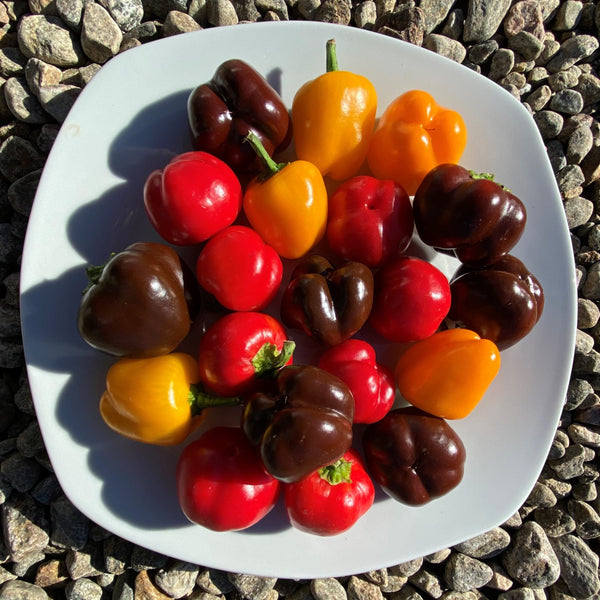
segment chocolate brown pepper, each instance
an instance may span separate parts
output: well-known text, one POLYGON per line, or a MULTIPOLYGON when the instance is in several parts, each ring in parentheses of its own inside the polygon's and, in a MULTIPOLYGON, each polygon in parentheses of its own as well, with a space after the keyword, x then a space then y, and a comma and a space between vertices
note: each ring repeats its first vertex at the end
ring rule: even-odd
POLYGON ((277 390, 274 394, 258 393, 248 399, 242 415, 242 428, 253 445, 259 445, 265 469, 272 475, 283 482, 298 481, 321 467, 334 463, 350 448, 352 441, 352 424, 354 409, 354 399, 347 385, 334 375, 311 365, 289 365, 279 371, 276 382, 277 390))
POLYGON ((312 255, 302 260, 293 271, 290 282, 283 295, 281 306, 281 318, 286 326, 301 330, 324 345, 333 346, 351 337, 360 330, 369 317, 373 303, 374 278, 370 269, 364 264, 352 261, 336 269, 324 256, 312 255))

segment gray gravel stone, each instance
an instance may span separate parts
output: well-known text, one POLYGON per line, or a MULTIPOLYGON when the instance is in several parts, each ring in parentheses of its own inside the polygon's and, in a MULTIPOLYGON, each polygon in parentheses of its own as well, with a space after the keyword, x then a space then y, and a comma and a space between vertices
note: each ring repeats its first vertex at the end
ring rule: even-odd
POLYGON ((40 89, 39 98, 41 104, 44 110, 61 124, 66 118, 81 91, 79 87, 71 85, 57 84, 59 85, 45 86, 40 89))
POLYGON ((6 78, 22 75, 27 59, 18 48, 12 47, 7 47, 3 48, 0 48, 0 75, 6 78))
POLYGON ((185 13, 178 11, 171 11, 166 17, 164 23, 162 32, 164 37, 200 30, 200 26, 192 17, 185 13))
POLYGON ((260 577, 251 575, 236 573, 232 573, 228 576, 231 582, 241 595, 249 600, 265 600, 274 587, 276 582, 276 578, 266 577, 260 577))
POLYGON ((510 0, 469 0, 463 35, 464 42, 479 42, 491 38, 496 32, 500 26, 509 9, 511 4, 510 0))
POLYGON ((598 576, 599 559, 597 555, 593 553, 585 542, 572 534, 569 534, 550 540, 560 564, 562 578, 572 595, 576 598, 588 598, 600 590, 600 582, 598 576))
POLYGON ((169 596, 176 599, 189 595, 193 591, 199 570, 198 566, 187 562, 179 561, 175 561, 166 568, 160 569, 155 575, 154 581, 156 586, 169 596))
POLYGON ((512 71, 515 63, 515 58, 514 53, 511 49, 505 48, 500 48, 493 54, 490 65, 489 77, 494 80, 497 80, 505 76, 512 71))
POLYGON ((591 150, 594 142, 593 135, 590 126, 582 125, 575 129, 569 138, 567 145, 566 155, 568 162, 575 164, 579 164, 591 150))
POLYGON ((86 5, 83 13, 81 37, 81 44, 84 52, 91 60, 101 65, 118 53, 123 37, 122 33, 119 27, 111 17, 107 10, 99 4, 91 3, 86 5))
POLYGON ((10 483, 11 487, 20 492, 26 492, 32 489, 37 482, 41 474, 42 469, 38 462, 32 459, 24 457, 19 453, 15 453, 3 461, 0 467, 0 471, 4 479, 10 483))
POLYGON ((585 448, 579 444, 573 444, 567 448, 564 457, 555 461, 549 461, 549 465, 559 478, 566 480, 570 480, 583 474, 584 470, 584 464, 586 461, 586 455, 585 448))
POLYGON ((484 562, 458 552, 451 555, 445 564, 444 578, 448 586, 453 590, 459 592, 466 592, 486 586, 493 576, 493 571, 491 567, 484 562))
POLYGON ((23 580, 13 580, 4 583, 0 589, 0 600, 46 600, 50 598, 44 589, 43 589, 38 586, 23 580))
POLYGON ((46 529, 42 512, 29 496, 12 494, 2 507, 2 523, 4 542, 12 560, 16 563, 23 562, 30 556, 36 556, 43 552, 49 541, 49 536, 46 529))
POLYGON ((0 173, 10 182, 14 182, 28 174, 43 167, 44 162, 43 158, 30 142, 17 136, 9 136, 0 146, 0 173))
POLYGON ((584 105, 582 96, 578 91, 571 89, 564 89, 554 94, 550 101, 549 109, 565 114, 572 115, 578 114, 582 110, 584 105))
POLYGON ((559 31, 569 31, 575 28, 578 24, 581 17, 583 3, 575 0, 566 0, 560 4, 553 21, 553 29, 559 31))
MULTIPOLYGON (((365 28, 375 24, 377 17, 377 10, 375 2, 372 0, 368 0, 359 3, 356 8, 354 14, 354 21, 358 28, 365 28)), ((302 5, 311 5, 313 1, 306 3, 302 2, 302 5)), ((314 14, 315 7, 308 11, 314 14)), ((302 11, 301 2, 298 2, 299 8, 302 11)))
POLYGON ((432 32, 445 20, 457 0, 421 0, 420 5, 419 5, 425 16, 424 21, 424 29, 426 35, 432 32))
POLYGON ((86 578, 82 578, 75 581, 70 581, 65 587, 65 596, 66 600, 100 600, 103 592, 102 587, 95 582, 86 578))
POLYGON ((455 546, 454 549, 461 553, 473 558, 484 559, 492 558, 500 553, 510 545, 510 536, 503 528, 497 527, 482 534, 455 546))
POLYGON ((575 520, 563 509, 555 507, 549 508, 540 508, 535 510, 533 514, 536 521, 544 530, 549 538, 558 537, 575 531, 576 525, 575 520))
POLYGON ((543 110, 534 114, 533 118, 544 140, 549 140, 557 137, 561 130, 564 123, 564 117, 555 111, 547 110, 543 110))
POLYGON ((215 26, 224 26, 237 24, 239 20, 233 4, 230 0, 207 0, 207 19, 209 24, 215 26))
POLYGON ((384 600, 383 594, 378 586, 362 579, 356 576, 352 576, 348 582, 347 589, 348 600, 384 600))
POLYGON ((434 598, 439 598, 443 595, 444 589, 443 581, 433 572, 425 568, 423 568, 409 577, 409 581, 413 586, 434 598))
POLYGON ((560 45, 560 48, 556 54, 547 64, 547 69, 551 72, 557 72, 568 68, 577 63, 581 60, 589 56, 598 49, 599 45, 598 39, 590 35, 578 35, 568 39, 560 45))
POLYGON ((582 298, 578 298, 578 319, 577 326, 581 329, 589 329, 595 326, 600 318, 600 309, 596 303, 588 299, 582 298))
POLYGON ((343 585, 336 578, 321 578, 312 580, 310 584, 310 590, 315 600, 347 600, 347 594, 343 585))
POLYGON ((452 60, 461 64, 466 55, 466 48, 458 41, 439 34, 432 33, 425 37, 423 43, 423 47, 452 60))
POLYGON ((47 122, 49 118, 47 114, 38 100, 30 91, 24 77, 12 77, 6 81, 4 88, 4 97, 8 108, 14 117, 22 122, 30 124, 39 124, 47 122))
POLYGON ((594 539, 600 537, 600 517, 595 509, 588 503, 582 500, 570 500, 568 503, 568 511, 575 521, 576 525, 576 531, 581 539, 586 540, 594 539))
POLYGON ((141 23, 144 15, 144 8, 142 0, 99 0, 99 4, 103 6, 109 13, 112 18, 123 32, 129 31, 141 23))
POLYGON ((67 26, 74 31, 79 32, 81 28, 81 21, 85 5, 94 0, 56 0, 56 9, 58 14, 67 26))
POLYGON ((54 545, 61 548, 76 550, 83 549, 88 539, 89 525, 89 520, 64 496, 52 502, 50 509, 51 527, 51 540, 54 545))
POLYGON ((27 58, 36 58, 59 67, 69 67, 81 64, 83 57, 78 39, 64 24, 62 20, 56 17, 41 15, 29 15, 22 18, 19 23, 18 30, 18 42, 20 50, 27 58))

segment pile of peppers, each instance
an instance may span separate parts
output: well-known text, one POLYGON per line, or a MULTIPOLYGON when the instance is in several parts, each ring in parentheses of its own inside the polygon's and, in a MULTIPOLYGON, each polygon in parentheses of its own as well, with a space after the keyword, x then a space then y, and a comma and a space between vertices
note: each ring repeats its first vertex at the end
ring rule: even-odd
POLYGON ((282 501, 291 526, 312 535, 337 535, 353 526, 372 506, 377 486, 399 503, 419 506, 451 492, 462 481, 467 451, 450 422, 467 417, 483 400, 500 369, 501 353, 527 336, 543 314, 544 295, 541 283, 512 252, 525 230, 527 215, 524 202, 488 174, 477 174, 458 164, 467 143, 467 128, 461 114, 440 104, 425 90, 401 90, 376 123, 378 93, 367 76, 339 69, 335 40, 326 41, 326 69, 298 89, 290 109, 263 75, 239 58, 226 61, 191 92, 186 106, 192 147, 149 175, 143 190, 144 211, 162 242, 137 242, 109 256, 105 264, 86 268, 89 283, 81 298, 77 322, 82 339, 95 350, 116 358, 98 395, 99 413, 107 427, 137 443, 182 447, 176 470, 176 492, 183 514, 194 524, 219 532, 251 528, 282 501), (434 252, 450 253, 461 265, 450 278, 426 260, 409 252, 415 235, 434 252), (229 424, 206 428, 209 411, 221 411, 229 424), (279 163, 276 158, 292 144, 296 159, 279 163), (309 349, 310 360, 295 362, 297 344, 309 349), (195 265, 184 261, 182 249, 195 257, 195 265))

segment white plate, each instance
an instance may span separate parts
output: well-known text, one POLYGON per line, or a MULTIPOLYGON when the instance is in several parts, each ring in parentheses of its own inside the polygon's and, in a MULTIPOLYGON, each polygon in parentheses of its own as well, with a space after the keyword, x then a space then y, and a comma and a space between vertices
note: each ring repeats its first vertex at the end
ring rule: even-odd
MULTIPOLYGON (((521 506, 541 471, 557 424, 569 376, 574 344, 576 292, 572 252, 560 197, 538 130, 523 106, 497 85, 448 59, 385 36, 352 28, 302 22, 257 24, 206 30, 147 44, 110 60, 83 91, 64 124, 47 161, 29 223, 21 276, 22 324, 29 378, 41 430, 56 474, 67 496, 88 518, 125 539, 173 557, 224 570, 287 578, 311 578, 359 573, 416 558, 463 541, 499 525, 521 506), (323 73, 325 42, 335 36, 341 68, 369 76, 379 93, 379 115, 392 99, 413 87, 427 90, 442 104, 462 113, 470 136, 461 164, 476 171, 489 172, 524 200, 528 213, 526 232, 514 251, 540 280, 546 292, 545 313, 532 334, 503 354, 502 370, 479 406, 468 418, 452 423, 468 449, 464 481, 450 494, 423 507, 410 508, 378 494, 373 508, 353 529, 337 537, 322 538, 299 532, 288 525, 280 506, 256 527, 237 533, 214 533, 189 523, 180 511, 175 494, 174 466, 181 449, 150 447, 125 440, 105 427, 96 409, 110 359, 88 348, 76 332, 76 316, 87 264, 101 264, 110 253, 138 240, 159 240, 148 223, 142 206, 142 187, 147 174, 190 146, 185 109, 187 96, 194 86, 209 79, 221 61, 234 57, 244 59, 269 78, 288 106, 300 84, 323 73)), ((440 259, 441 268, 451 269, 450 263, 440 259)))

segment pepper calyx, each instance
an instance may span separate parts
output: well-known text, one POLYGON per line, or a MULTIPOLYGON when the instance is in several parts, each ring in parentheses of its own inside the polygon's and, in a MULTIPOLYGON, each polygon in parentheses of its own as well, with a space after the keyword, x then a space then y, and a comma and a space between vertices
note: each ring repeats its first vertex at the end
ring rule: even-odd
POLYGON ((282 343, 282 348, 279 350, 275 344, 267 342, 260 348, 251 361, 257 377, 265 377, 273 375, 279 369, 286 365, 289 361, 295 349, 295 341, 287 340, 282 343))
POLYGON ((321 478, 332 485, 338 485, 342 483, 352 483, 351 475, 352 463, 343 458, 341 458, 333 463, 319 469, 318 473, 321 478))

